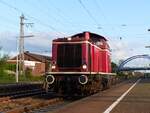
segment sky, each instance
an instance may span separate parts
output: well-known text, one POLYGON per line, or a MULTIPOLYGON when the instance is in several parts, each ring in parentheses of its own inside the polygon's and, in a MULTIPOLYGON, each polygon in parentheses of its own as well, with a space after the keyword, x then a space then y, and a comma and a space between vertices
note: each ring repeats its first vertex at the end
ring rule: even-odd
MULTIPOLYGON (((65 37, 73 35, 81 32, 88 31, 93 32, 106 37, 111 48, 112 52, 112 59, 114 62, 118 62, 121 60, 135 55, 148 54, 150 53, 150 48, 146 48, 144 47, 150 45, 150 32, 147 31, 150 27, 150 14, 149 16, 150 6, 149 8, 150 0, 0 0, 0 46, 2 47, 1 54, 6 53, 13 57, 17 52, 17 40, 19 36, 19 27, 20 17, 22 14, 26 17, 25 23, 34 23, 33 26, 24 25, 24 29, 25 35, 34 35, 34 37, 26 38, 25 41, 25 50, 37 53, 51 55, 51 44, 53 39, 61 37, 65 37)), ((150 62, 146 60, 144 62, 150 62)), ((141 61, 142 63, 144 59, 141 61)))

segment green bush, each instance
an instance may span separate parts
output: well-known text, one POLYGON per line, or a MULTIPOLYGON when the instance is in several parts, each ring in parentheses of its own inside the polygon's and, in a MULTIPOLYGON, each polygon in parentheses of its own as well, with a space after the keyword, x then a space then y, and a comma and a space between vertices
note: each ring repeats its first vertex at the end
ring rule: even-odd
POLYGON ((15 72, 16 70, 16 64, 11 64, 7 63, 5 66, 6 71, 7 70, 10 70, 15 72))
POLYGON ((7 54, 6 56, 5 54, 4 56, 0 58, 0 77, 4 76, 6 73, 5 72, 6 62, 8 58, 7 54))
POLYGON ((113 74, 114 73, 116 73, 118 66, 116 63, 112 62, 111 61, 111 66, 113 74))
MULTIPOLYGON (((0 83, 15 83, 15 81, 16 83, 15 76, 14 74, 8 74, 8 72, 6 70, 14 71, 15 73, 16 69, 16 64, 8 64, 7 62, 8 56, 6 55, 2 56, 4 57, 0 57, 0 83)), ((19 75, 19 82, 28 82, 39 81, 43 81, 43 77, 39 76, 32 76, 32 72, 31 74, 32 70, 31 69, 26 69, 25 74, 26 75, 19 75)))

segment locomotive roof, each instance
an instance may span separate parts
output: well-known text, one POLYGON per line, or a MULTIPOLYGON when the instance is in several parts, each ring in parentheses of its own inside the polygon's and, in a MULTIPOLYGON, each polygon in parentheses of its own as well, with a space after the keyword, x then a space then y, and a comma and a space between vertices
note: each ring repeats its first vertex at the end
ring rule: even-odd
MULTIPOLYGON (((104 39, 106 42, 107 40, 105 37, 94 33, 88 32, 90 36, 90 39, 97 40, 104 39)), ((78 37, 76 36, 83 37, 86 32, 82 32, 84 33, 79 33, 72 36, 73 37, 78 37)))
MULTIPOLYGON (((79 33, 72 36, 70 36, 70 38, 79 40, 83 40, 80 38, 85 37, 85 33, 89 33, 89 37, 90 37, 89 41, 96 42, 100 40, 108 41, 107 40, 104 36, 102 36, 94 33, 88 32, 82 32, 84 33, 79 33)), ((62 38, 55 39, 52 41, 63 41, 67 40, 68 37, 66 37, 62 38)))

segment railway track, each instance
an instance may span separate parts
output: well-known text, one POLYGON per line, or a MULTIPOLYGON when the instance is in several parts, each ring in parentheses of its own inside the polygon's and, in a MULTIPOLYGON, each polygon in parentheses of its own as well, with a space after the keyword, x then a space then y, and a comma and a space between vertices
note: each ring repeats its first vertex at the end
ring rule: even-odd
POLYGON ((12 84, 4 85, 0 85, 0 97, 8 96, 15 95, 23 93, 33 91, 31 90, 35 90, 42 89, 42 84, 30 84, 24 83, 26 84, 12 84))
POLYGON ((25 112, 30 113, 34 111, 35 109, 36 111, 39 110, 41 108, 46 107, 51 105, 55 105, 60 103, 64 101, 62 100, 64 99, 60 98, 55 97, 57 98, 46 99, 48 100, 43 99, 33 98, 27 98, 14 100, 10 102, 8 106, 3 107, 1 110, 1 112, 10 113, 21 113, 25 112))
MULTIPOLYGON (((0 99, 0 113, 45 113, 49 111, 53 111, 62 107, 66 106, 68 104, 80 99, 84 97, 76 97, 76 99, 72 99, 72 100, 69 98, 66 99, 66 96, 58 95, 54 94, 56 93, 50 92, 46 93, 41 87, 35 87, 35 85, 32 89, 31 86, 29 89, 23 90, 19 90, 11 92, 10 91, 6 92, 0 93, 1 98, 0 99)), ((18 86, 21 87, 25 87, 23 86, 18 86)))
POLYGON ((15 97, 14 99, 14 96, 10 96, 2 97, 0 99, 0 113, 47 113, 45 112, 56 110, 54 109, 59 108, 65 106, 65 105, 70 103, 76 100, 68 100, 67 98, 67 100, 62 97, 64 96, 60 96, 53 94, 55 93, 50 92, 48 93, 40 93, 35 95, 34 93, 32 96, 27 96, 25 95, 21 97, 20 94, 17 98, 15 97))
MULTIPOLYGON (((69 104, 75 102, 73 101, 78 101, 79 100, 80 102, 80 98, 82 101, 82 99, 88 97, 86 96, 76 96, 72 98, 64 96, 65 99, 59 103, 50 105, 49 106, 41 107, 42 108, 32 110, 32 112, 30 113, 44 113, 51 112, 49 113, 53 112, 57 111, 55 110, 62 109, 64 107, 65 107, 69 104)), ((118 80, 117 84, 111 87, 113 87, 124 85, 122 84, 127 80, 123 79, 119 79, 121 80, 118 80)))
POLYGON ((41 92, 41 94, 28 97, 18 98, 11 98, 8 96, 9 97, 4 97, 0 98, 0 113, 24 113, 22 112, 29 113, 37 113, 41 112, 43 113, 48 112, 48 111, 60 106, 63 107, 61 106, 68 104, 66 103, 70 103, 70 102, 66 100, 61 97, 55 96, 54 94, 50 93, 44 93, 42 94, 41 92))
POLYGON ((50 108, 52 106, 56 106, 65 102, 62 96, 55 95, 54 93, 50 92, 44 92, 46 91, 42 89, 41 85, 37 84, 32 85, 26 84, 25 85, 21 84, 22 85, 0 85, 0 90, 1 88, 0 95, 0 113, 18 113, 29 112, 27 113, 33 112, 37 112, 38 110, 40 111, 42 109, 47 109, 48 112, 48 108, 50 108))

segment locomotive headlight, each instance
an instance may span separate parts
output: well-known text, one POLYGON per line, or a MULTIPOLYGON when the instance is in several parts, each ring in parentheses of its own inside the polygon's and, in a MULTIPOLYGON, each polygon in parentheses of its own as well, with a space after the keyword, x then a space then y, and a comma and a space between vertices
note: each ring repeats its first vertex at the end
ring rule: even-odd
POLYGON ((54 76, 52 75, 47 75, 46 78, 46 82, 49 84, 53 84, 55 80, 54 76))
POLYGON ((51 68, 54 69, 57 67, 54 65, 53 64, 51 68))
POLYGON ((83 64, 82 67, 83 69, 87 69, 87 65, 85 64, 83 64))
POLYGON ((71 41, 71 37, 68 37, 67 40, 70 41, 71 41))

